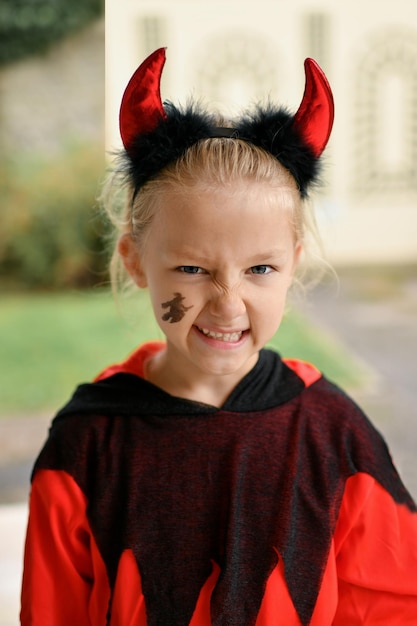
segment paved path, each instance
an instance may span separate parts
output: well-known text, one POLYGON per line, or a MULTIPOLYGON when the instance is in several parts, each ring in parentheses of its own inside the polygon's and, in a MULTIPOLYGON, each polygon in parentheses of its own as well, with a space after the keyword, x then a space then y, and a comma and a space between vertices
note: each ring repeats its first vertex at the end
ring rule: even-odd
POLYGON ((22 569, 24 536, 26 524, 27 510, 26 504, 0 505, 0 622, 1 626, 17 626, 19 622, 18 618, 20 585, 22 569))
MULTIPOLYGON (((341 284, 338 296, 335 287, 321 287, 312 294, 309 305, 303 305, 303 309, 317 324, 343 342, 375 372, 375 382, 372 387, 353 395, 387 439, 397 466, 410 492, 417 499, 417 267, 414 271, 400 271, 389 276, 381 269, 373 272, 340 272, 341 284)), ((2 443, 2 457, 0 463, 0 626, 17 626, 23 545, 27 512, 26 501, 31 465, 46 435, 49 420, 47 416, 17 420, 0 419, 0 439, 2 443)))
POLYGON ((35 458, 46 436, 50 418, 46 415, 16 418, 0 418, 0 427, 1 455, 0 462, 0 626, 18 626, 19 622, 20 593, 23 559, 24 540, 27 520, 27 500, 31 469, 35 458))
POLYGON ((375 373, 374 385, 361 392, 351 393, 386 439, 397 467, 409 491, 417 500, 417 267, 411 268, 400 268, 388 271, 378 267, 373 270, 339 271, 340 281, 339 291, 335 284, 322 286, 316 289, 303 309, 314 322, 328 333, 332 333, 340 340, 375 373))

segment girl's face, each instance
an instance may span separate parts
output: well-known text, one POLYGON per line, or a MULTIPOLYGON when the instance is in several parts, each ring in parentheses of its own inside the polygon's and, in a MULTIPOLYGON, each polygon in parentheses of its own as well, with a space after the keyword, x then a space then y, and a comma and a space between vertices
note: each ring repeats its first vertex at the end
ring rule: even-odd
POLYGON ((294 241, 294 232, 290 221, 295 192, 288 189, 273 190, 269 184, 241 181, 228 187, 210 191, 193 188, 164 194, 147 234, 144 249, 139 250, 136 242, 128 236, 121 240, 119 248, 129 272, 140 287, 148 286, 156 318, 167 340, 167 347, 161 365, 166 388, 175 389, 175 380, 181 388, 185 380, 190 389, 218 377, 226 377, 231 390, 255 365, 259 352, 277 331, 283 315, 287 293, 300 252, 300 244, 294 241))

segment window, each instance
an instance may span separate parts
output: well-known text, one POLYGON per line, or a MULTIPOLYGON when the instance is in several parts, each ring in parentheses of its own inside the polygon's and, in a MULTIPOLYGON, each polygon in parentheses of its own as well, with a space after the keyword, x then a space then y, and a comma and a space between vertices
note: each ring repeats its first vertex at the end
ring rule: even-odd
POLYGON ((223 36, 210 39, 204 47, 208 52, 198 61, 197 68, 198 92, 211 102, 215 102, 220 108, 224 106, 240 111, 254 101, 260 101, 273 92, 277 84, 277 62, 276 57, 265 42, 245 32, 228 32, 223 36))
POLYGON ((388 32, 372 43, 367 52, 360 60, 357 67, 354 112, 354 157, 353 188, 357 193, 374 194, 383 194, 390 191, 398 192, 417 191, 417 34, 408 32, 388 32))
POLYGON ((146 16, 140 18, 139 25, 139 33, 138 42, 141 49, 138 53, 138 58, 145 57, 156 49, 165 45, 166 45, 165 28, 165 20, 159 16, 146 16))
POLYGON ((316 60, 326 73, 330 68, 330 19, 328 15, 323 13, 312 13, 305 16, 304 24, 304 37, 305 55, 316 60))

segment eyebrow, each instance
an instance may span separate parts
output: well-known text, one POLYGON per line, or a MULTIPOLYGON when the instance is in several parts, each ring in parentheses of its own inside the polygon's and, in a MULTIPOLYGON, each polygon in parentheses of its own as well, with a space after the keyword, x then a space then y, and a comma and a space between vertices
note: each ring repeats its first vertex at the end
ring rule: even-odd
POLYGON ((250 258, 248 261, 251 265, 261 264, 271 260, 281 259, 287 255, 287 251, 284 249, 273 249, 265 252, 261 252, 250 258))
MULTIPOLYGON (((212 262, 212 259, 200 255, 198 251, 189 249, 185 249, 181 250, 171 250, 167 256, 174 261, 182 261, 185 259, 189 260, 194 265, 203 267, 212 262)), ((271 249, 264 252, 260 252, 253 256, 245 260, 246 264, 253 266, 263 264, 272 261, 281 260, 287 256, 287 250, 283 249, 271 249)))

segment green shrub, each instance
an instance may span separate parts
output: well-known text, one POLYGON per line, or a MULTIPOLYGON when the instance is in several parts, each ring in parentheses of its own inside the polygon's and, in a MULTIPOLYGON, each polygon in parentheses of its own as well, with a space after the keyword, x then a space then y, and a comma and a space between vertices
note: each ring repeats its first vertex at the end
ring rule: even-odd
POLYGON ((96 208, 96 200, 104 170, 103 147, 77 146, 67 150, 65 154, 58 157, 27 162, 16 161, 0 164, 0 195, 2 199, 0 239, 0 282, 9 287, 40 288, 59 288, 71 286, 81 287, 99 283, 105 279, 107 258, 103 251, 103 225, 96 208))

